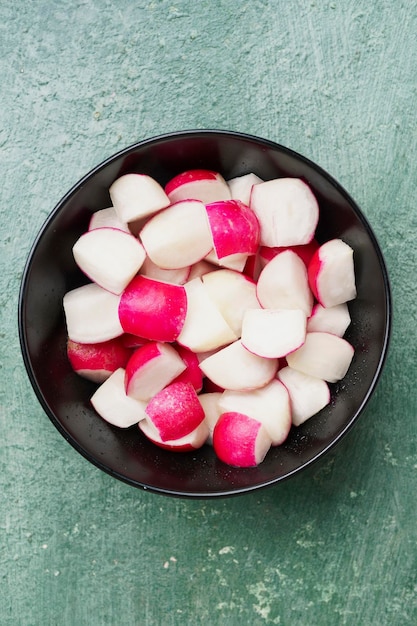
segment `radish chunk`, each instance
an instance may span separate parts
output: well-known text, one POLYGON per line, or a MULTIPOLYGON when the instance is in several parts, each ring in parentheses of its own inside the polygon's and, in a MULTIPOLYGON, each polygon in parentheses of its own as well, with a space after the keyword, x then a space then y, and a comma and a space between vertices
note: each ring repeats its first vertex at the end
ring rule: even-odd
POLYGON ((138 400, 146 401, 151 399, 156 393, 160 391, 186 369, 186 365, 176 351, 171 345, 158 342, 151 342, 137 349, 130 358, 126 366, 125 386, 127 395, 138 400))
POLYGON ((353 347, 344 339, 330 333, 316 332, 306 333, 306 338, 303 346, 294 352, 287 355, 287 362, 289 366, 305 374, 319 378, 332 383, 336 382, 345 376, 351 363, 354 353, 353 347))
POLYGON ((167 269, 175 269, 189 266, 204 258, 210 251, 213 246, 206 210, 204 204, 198 200, 184 200, 173 204, 150 219, 140 232, 140 238, 148 256, 159 267, 167 269))
POLYGON ((227 181, 231 194, 232 199, 237 199, 249 206, 250 201, 251 193, 253 185, 263 182, 265 182, 254 173, 248 173, 250 174, 243 175, 239 177, 236 177, 227 181))
POLYGON ((213 445, 216 453, 220 460, 229 465, 237 467, 254 467, 261 463, 265 457, 271 446, 271 440, 264 426, 258 421, 237 412, 228 412, 221 415, 215 426, 213 434, 213 445))
POLYGON ((290 250, 297 254, 304 263, 307 269, 312 258, 319 247, 318 242, 314 239, 307 244, 294 246, 276 247, 261 246, 259 249, 259 256, 263 267, 276 256, 282 252, 290 250))
POLYGON ((176 284, 184 284, 189 278, 191 266, 174 269, 165 269, 161 268, 152 262, 150 258, 146 257, 141 267, 140 273, 143 275, 156 280, 176 284))
POLYGON ((109 340, 123 334, 123 329, 119 320, 118 310, 120 297, 105 290, 93 282, 66 293, 63 299, 63 305, 65 314, 68 336, 71 340, 82 343, 97 343, 109 340))
POLYGON ((278 379, 284 384, 288 391, 290 397, 292 422, 296 426, 298 426, 317 413, 330 403, 330 391, 327 383, 323 380, 315 377, 309 376, 292 368, 287 366, 278 371, 278 379))
POLYGON ((207 392, 199 395, 199 399, 200 403, 203 408, 205 415, 205 421, 208 427, 209 431, 206 443, 212 446, 213 442, 213 433, 215 425, 219 418, 222 411, 219 405, 219 401, 222 395, 222 392, 207 392))
POLYGON ((80 376, 97 383, 102 383, 117 369, 125 367, 131 354, 131 350, 125 346, 122 337, 118 337, 107 341, 98 343, 90 344, 75 342, 70 339, 67 342, 67 356, 74 371, 80 376))
POLYGON ((181 345, 175 345, 175 349, 182 360, 185 367, 184 371, 175 378, 173 382, 190 382, 197 392, 198 393, 202 390, 203 384, 203 376, 199 364, 199 359, 196 353, 195 353, 181 345))
POLYGON ((240 337, 241 333, 243 316, 247 309, 261 308, 256 295, 256 286, 255 282, 244 275, 236 271, 225 269, 221 269, 203 275, 202 280, 205 287, 210 297, 215 304, 226 321, 232 329, 236 336, 240 337))
POLYGON ((264 267, 259 276, 257 284, 257 296, 259 301, 263 308, 274 309, 300 309, 304 311, 306 316, 309 317, 311 313, 313 304, 313 296, 309 287, 306 267, 299 257, 295 252, 288 250, 277 255, 264 267))
POLYGON ((214 250, 219 261, 233 254, 242 254, 251 255, 256 253, 259 244, 260 230, 259 223, 255 214, 248 206, 237 200, 230 200, 211 203, 206 205, 206 209, 211 232, 214 250))
POLYGON ((98 388, 91 398, 91 403, 95 410, 103 419, 112 424, 121 428, 127 428, 138 423, 146 417, 145 411, 146 403, 137 400, 127 396, 125 392, 125 369, 119 368, 104 382, 98 388))
POLYGON ((333 239, 323 244, 316 252, 309 265, 308 272, 310 287, 314 295, 322 306, 326 307, 332 307, 355 298, 356 294, 353 254, 352 248, 340 239, 333 239))
POLYGON ((170 201, 160 184, 148 175, 132 173, 121 176, 111 186, 109 191, 113 206, 120 220, 127 223, 132 222, 143 217, 151 215, 168 206, 170 201))
POLYGON ((114 207, 110 207, 93 212, 89 224, 88 230, 92 230, 98 228, 115 228, 123 231, 129 233, 131 232, 127 223, 120 220, 115 211, 114 207))
POLYGON ((278 367, 278 363, 277 359, 266 359, 258 356, 250 352, 243 347, 241 341, 237 341, 218 351, 200 362, 200 367, 204 374, 214 383, 223 389, 238 390, 256 389, 264 386, 271 381, 274 377, 278 367))
POLYGON ((203 352, 215 349, 235 341, 237 337, 225 320, 211 299, 204 286, 200 278, 196 278, 184 285, 187 296, 187 312, 182 330, 178 336, 177 341, 182 345, 195 352, 203 352))
POLYGON ((115 228, 97 228, 84 233, 73 246, 74 259, 81 270, 93 281, 105 289, 119 295, 138 271, 145 259, 146 254, 143 247, 137 239, 132 235, 115 228))
POLYGON ((301 179, 293 178, 280 178, 258 184, 253 187, 250 202, 250 206, 256 214, 260 223, 261 231, 261 245, 270 247, 279 246, 291 246, 307 244, 313 239, 319 216, 319 209, 317 201, 311 190, 301 179))
POLYGON ((176 382, 169 385, 159 392, 151 399, 146 408, 146 414, 148 419, 156 429, 162 441, 163 442, 175 440, 187 435, 197 428, 204 418, 204 412, 199 400, 196 392, 192 385, 188 383, 176 382))
POLYGON ((186 452, 195 450, 203 446, 206 442, 209 436, 209 428, 204 420, 192 431, 188 434, 182 437, 173 440, 163 441, 159 435, 158 431, 148 419, 144 419, 139 422, 139 428, 147 438, 160 448, 175 452, 186 452))
POLYGON ((256 355, 267 358, 281 358, 300 347, 304 342, 306 334, 306 315, 301 309, 248 309, 243 317, 241 342, 245 348, 256 355))
POLYGON ((205 204, 221 200, 227 200, 231 198, 229 187, 224 179, 219 173, 208 170, 196 169, 180 173, 168 182, 165 187, 165 191, 171 203, 191 199, 199 200, 205 204))
POLYGON ((248 255, 244 253, 238 253, 229 255, 219 259, 214 249, 206 256, 206 261, 215 265, 218 265, 225 268, 237 271, 242 272, 246 264, 248 257, 248 255))
POLYGON ((332 307, 325 308, 318 303, 313 306, 312 314, 307 322, 307 332, 328 332, 343 337, 351 322, 350 314, 346 302, 332 307))
POLYGON ((119 311, 120 323, 124 332, 155 341, 168 342, 174 341, 180 333, 183 327, 187 309, 187 298, 184 286, 167 283, 151 279, 144 276, 138 275, 128 285, 120 297, 119 311))
POLYGON ((280 445, 284 442, 288 435, 291 425, 291 411, 289 395, 285 386, 279 380, 272 380, 269 384, 260 389, 248 391, 235 391, 225 390, 218 401, 221 412, 237 412, 248 416, 262 423, 271 439, 273 446, 280 445))

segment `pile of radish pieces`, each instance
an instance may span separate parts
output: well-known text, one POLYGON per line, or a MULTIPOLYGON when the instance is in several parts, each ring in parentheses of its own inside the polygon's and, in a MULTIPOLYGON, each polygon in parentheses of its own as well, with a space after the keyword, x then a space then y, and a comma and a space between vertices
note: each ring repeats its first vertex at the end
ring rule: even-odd
POLYGON ((63 302, 68 335, 67 354, 74 372, 99 384, 90 401, 98 414, 112 424, 125 429, 135 425, 156 445, 172 451, 191 451, 209 443, 221 461, 236 467, 253 467, 262 461, 271 447, 285 442, 292 425, 299 426, 330 403, 329 384, 343 379, 351 363, 355 349, 342 337, 351 322, 347 302, 356 297, 353 249, 339 238, 319 245, 314 237, 319 217, 319 205, 309 186, 299 178, 281 178, 265 181, 251 173, 226 181, 218 172, 194 169, 175 176, 164 188, 151 176, 133 173, 120 176, 109 189, 112 206, 93 213, 88 230, 73 244, 74 261, 91 282, 65 294, 63 302))

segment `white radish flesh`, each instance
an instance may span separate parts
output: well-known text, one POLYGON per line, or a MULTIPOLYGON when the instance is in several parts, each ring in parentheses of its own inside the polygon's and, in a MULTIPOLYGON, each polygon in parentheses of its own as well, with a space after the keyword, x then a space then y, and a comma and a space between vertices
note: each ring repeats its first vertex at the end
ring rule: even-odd
POLYGON ((231 198, 229 187, 223 177, 216 171, 196 169, 180 173, 168 182, 165 187, 165 191, 172 203, 182 200, 191 199, 201 200, 204 204, 221 200, 227 200, 231 198))
POLYGON ((207 392, 199 394, 199 400, 204 411, 205 415, 205 421, 209 429, 209 434, 207 438, 207 443, 212 446, 213 443, 213 433, 215 425, 219 418, 222 411, 219 405, 219 401, 222 395, 222 392, 207 392))
POLYGON ((304 342, 306 334, 306 316, 303 310, 297 309, 249 309, 244 313, 242 325, 242 333, 241 340, 244 347, 251 352, 265 358, 280 358, 299 348, 304 342))
POLYGON ((125 390, 125 369, 119 368, 104 382, 100 385, 91 398, 91 403, 95 410, 103 419, 112 424, 121 428, 127 428, 138 423, 146 417, 145 408, 147 404, 127 396, 125 390))
POLYGON ((93 212, 89 224, 88 230, 93 230, 93 229, 106 227, 111 228, 116 228, 125 232, 130 233, 129 225, 121 220, 119 218, 115 211, 114 207, 110 207, 93 212))
POLYGON ((284 384, 288 391, 291 404, 291 417, 293 425, 298 426, 300 425, 327 406, 330 401, 330 391, 328 385, 324 380, 304 374, 288 366, 279 370, 277 375, 279 380, 284 384))
POLYGON ((310 287, 313 293, 321 305, 325 307, 332 307, 351 300, 356 297, 355 273, 354 270, 353 249, 347 244, 340 239, 334 239, 322 244, 313 257, 309 265, 308 271, 308 275, 310 287))
POLYGON ((142 174, 131 173, 126 174, 115 180, 109 190, 112 203, 120 220, 128 223, 141 218, 151 215, 168 206, 170 201, 163 189, 156 180, 149 176, 142 174))
POLYGON ((192 266, 174 269, 165 269, 158 266, 148 257, 146 257, 141 267, 140 272, 143 275, 156 280, 176 284, 183 284, 189 280, 191 268, 192 266))
POLYGON ((336 382, 344 378, 351 363, 354 353, 353 347, 344 339, 330 333, 316 332, 306 333, 306 338, 302 347, 286 356, 289 366, 303 373, 320 378, 328 382, 336 382))
POLYGON ((318 303, 313 306, 312 314, 307 321, 307 332, 328 332, 343 337, 351 322, 350 313, 346 302, 335 306, 326 308, 318 303))
POLYGON ((265 182, 254 173, 250 173, 237 177, 236 177, 227 181, 231 194, 232 199, 236 199, 239 200, 249 206, 250 201, 251 193, 253 185, 265 182))

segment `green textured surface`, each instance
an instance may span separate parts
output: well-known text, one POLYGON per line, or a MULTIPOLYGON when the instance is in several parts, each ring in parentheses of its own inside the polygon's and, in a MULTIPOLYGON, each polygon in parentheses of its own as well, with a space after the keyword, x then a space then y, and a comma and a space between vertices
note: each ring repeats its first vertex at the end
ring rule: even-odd
POLYGON ((0 302, 1 330, 0 377, 0 623, 4 626, 170 626, 179 624, 320 626, 349 625, 401 626, 417 624, 417 463, 416 358, 417 36, 417 10, 415 2, 390 0, 336 2, 203 0, 137 2, 109 1, 17 0, 0 6, 1 107, 0 112, 1 231, 0 302), (370 407, 356 427, 326 459, 290 481, 257 494, 219 501, 176 500, 136 490, 111 478, 85 461, 64 441, 40 409, 23 368, 17 333, 17 300, 21 275, 32 241, 49 212, 68 189, 98 162, 137 140, 165 132, 188 128, 218 128, 244 131, 275 140, 316 161, 340 181, 361 206, 379 238, 388 265, 394 297, 394 329, 388 362, 370 407))

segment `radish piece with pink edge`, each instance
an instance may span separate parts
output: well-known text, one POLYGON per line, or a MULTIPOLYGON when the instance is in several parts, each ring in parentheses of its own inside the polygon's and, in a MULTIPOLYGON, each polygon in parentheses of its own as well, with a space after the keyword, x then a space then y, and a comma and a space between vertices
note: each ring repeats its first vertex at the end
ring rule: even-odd
POLYGON ((297 309, 248 309, 243 316, 241 340, 243 346, 252 353, 265 358, 279 358, 284 357, 300 347, 304 342, 306 334, 306 316, 303 310, 297 309))
POLYGON ((286 439, 291 427, 291 410, 289 394, 285 386, 278 380, 274 379, 267 385, 260 389, 248 391, 235 391, 225 390, 218 401, 221 412, 237 412, 248 416, 262 423, 271 439, 273 446, 281 445, 286 439))
POLYGON ((263 267, 276 256, 282 252, 289 250, 297 254, 304 263, 307 268, 316 251, 318 250, 319 244, 315 238, 310 242, 303 245, 292 246, 274 247, 260 246, 259 253, 260 261, 263 267))
POLYGON ((258 184, 264 181, 254 173, 249 173, 244 175, 230 179, 227 181, 231 194, 232 199, 236 199, 239 200, 249 206, 250 201, 251 193, 253 185, 258 184))
POLYGON ((353 250, 350 246, 340 239, 333 239, 321 245, 314 255, 308 267, 308 275, 310 287, 314 295, 321 305, 325 307, 332 307, 351 300, 356 297, 355 273, 354 268, 353 250))
POLYGON ((199 366, 199 360, 198 355, 184 346, 177 344, 174 347, 180 357, 183 361, 185 365, 185 370, 175 378, 173 382, 190 382, 198 393, 202 390, 203 384, 203 375, 199 366))
POLYGON ((262 307, 269 309, 302 309, 308 318, 311 314, 314 298, 309 286, 306 267, 297 254, 290 250, 288 250, 277 255, 264 267, 259 276, 257 284, 257 297, 262 307))
POLYGON ((129 223, 139 219, 153 214, 169 206, 170 201, 161 185, 153 178, 144 174, 130 173, 122 176, 114 181, 109 190, 111 200, 118 217, 124 222, 129 223))
POLYGON ((200 367, 203 372, 210 380, 223 389, 239 390, 252 389, 263 387, 273 379, 276 373, 278 367, 278 363, 277 359, 267 359, 256 355, 250 352, 242 345, 241 341, 237 341, 222 349, 200 362, 200 367))
POLYGON ((270 247, 279 246, 290 246, 307 244, 313 239, 319 216, 319 208, 316 198, 308 185, 298 178, 280 178, 267 181, 253 186, 250 201, 250 206, 256 214, 260 223, 261 235, 260 239, 261 245, 270 247))
POLYGON ((95 283, 113 293, 119 295, 139 270, 143 263, 146 255, 143 247, 135 236, 118 229, 105 227, 94 229, 86 232, 77 240, 72 249, 74 258, 79 268, 95 283))
POLYGON ((96 383, 102 383, 117 369, 125 367, 131 355, 131 350, 126 347, 121 336, 110 340, 93 344, 76 342, 68 338, 67 345, 67 355, 72 368, 78 375, 96 383))
POLYGON ((237 412, 228 412, 222 414, 215 425, 213 433, 213 446, 216 454, 220 460, 229 465, 237 467, 254 467, 260 464, 264 459, 272 444, 271 439, 265 427, 259 421, 237 412))
POLYGON ((98 210, 93 213, 90 220, 88 230, 107 227, 110 228, 115 228, 121 230, 130 234, 130 230, 128 224, 120 219, 116 213, 114 207, 109 207, 102 209, 98 210))
POLYGON ((302 373, 288 366, 280 369, 277 375, 279 380, 284 384, 288 391, 291 404, 291 413, 293 425, 298 426, 315 415, 331 402, 330 390, 325 380, 302 373))
POLYGON ((143 275, 156 280, 176 284, 185 284, 189 279, 191 268, 190 266, 174 269, 165 269, 158 266, 148 257, 146 257, 141 267, 140 272, 143 275))
POLYGON ((106 421, 115 426, 122 428, 128 428, 138 423, 146 417, 145 409, 147 404, 128 396, 125 391, 125 369, 119 368, 105 381, 100 385, 91 398, 91 403, 97 413, 106 421))
POLYGON ((260 229, 258 220, 255 214, 248 206, 237 200, 222 201, 216 202, 205 205, 213 243, 213 248, 221 264, 223 259, 236 254, 252 255, 256 253, 259 243, 260 229))
POLYGON ((123 329, 119 320, 118 310, 120 297, 102 288, 94 283, 90 283, 65 293, 63 303, 68 336, 71 340, 82 343, 97 343, 109 340, 123 334, 123 329))
POLYGON ((332 307, 324 307, 317 302, 313 307, 311 315, 307 321, 307 332, 328 332, 343 337, 351 322, 351 319, 347 303, 342 303, 332 307))
POLYGON ((308 375, 317 377, 332 383, 339 381, 345 376, 349 368, 354 355, 354 347, 344 339, 333 334, 321 332, 311 332, 306 334, 306 338, 304 343, 298 350, 287 355, 287 362, 290 367, 308 375))
POLYGON ((204 420, 204 412, 198 398, 198 396, 193 386, 189 383, 175 382, 169 385, 153 396, 147 405, 146 410, 146 414, 148 419, 156 429, 160 437, 163 442, 175 440, 185 436, 192 432, 204 420))
POLYGON ((174 452, 190 452, 200 448, 206 443, 209 436, 209 428, 207 424, 204 420, 192 431, 183 437, 171 440, 163 441, 158 431, 148 419, 144 419, 139 422, 138 427, 149 440, 160 448, 174 452))
POLYGON ((237 271, 242 272, 246 264, 248 258, 247 254, 238 253, 227 256, 219 260, 216 254, 215 250, 211 250, 205 258, 205 260, 211 263, 220 267, 237 271))
POLYGON ((176 340, 184 325, 187 311, 187 298, 184 286, 155 280, 139 275, 133 278, 120 297, 119 312, 120 323, 124 332, 155 341, 170 342, 176 340))
POLYGON ((209 434, 206 441, 209 445, 213 445, 213 434, 214 428, 222 412, 222 411, 219 405, 219 401, 222 395, 222 392, 206 392, 199 395, 199 400, 204 411, 205 415, 205 421, 207 425, 209 430, 209 434))
POLYGON ((260 308, 260 304, 256 295, 256 283, 248 277, 234 270, 220 269, 206 274, 202 278, 203 284, 211 299, 215 304, 226 321, 232 329, 236 336, 240 337, 242 326, 243 315, 247 309, 260 308))
POLYGON ((138 400, 147 401, 171 382, 186 369, 186 365, 177 352, 170 344, 158 342, 149 342, 134 352, 127 363, 126 368, 125 385, 127 395, 138 400))
POLYGON ((165 269, 174 269, 187 267, 201 260, 209 253, 213 246, 211 234, 205 206, 200 200, 182 200, 170 206, 153 217, 146 223, 139 235, 148 256, 158 266, 165 269))
POLYGON ((123 333, 120 338, 122 343, 126 348, 130 348, 132 350, 141 347, 149 342, 150 340, 131 334, 127 333, 123 333))
POLYGON ((201 201, 205 204, 216 201, 223 200, 227 200, 231 198, 229 187, 221 174, 214 171, 202 169, 194 169, 180 173, 170 180, 165 186, 165 191, 171 203, 177 202, 181 200, 195 199, 201 201))

